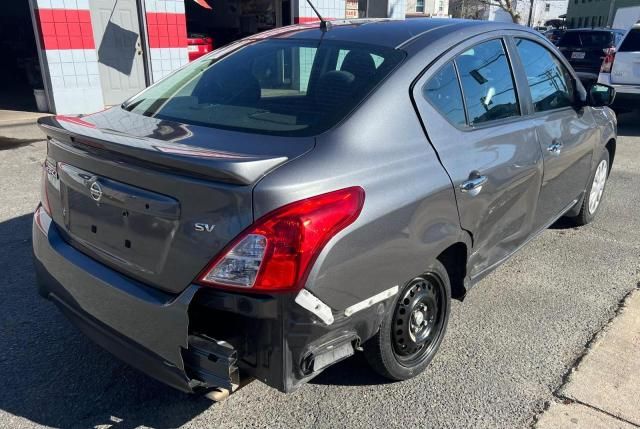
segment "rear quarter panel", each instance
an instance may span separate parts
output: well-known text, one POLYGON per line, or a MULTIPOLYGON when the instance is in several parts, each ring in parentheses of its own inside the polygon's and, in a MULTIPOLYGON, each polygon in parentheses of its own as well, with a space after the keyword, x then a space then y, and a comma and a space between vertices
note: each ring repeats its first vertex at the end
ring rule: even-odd
POLYGON ((286 203, 349 186, 362 186, 366 194, 363 210, 356 222, 335 236, 323 249, 309 275, 305 286, 334 310, 341 310, 394 286, 399 285, 422 273, 429 262, 448 246, 466 238, 460 228, 454 192, 450 180, 425 136, 412 104, 409 92, 411 83, 421 70, 420 64, 399 69, 344 122, 332 130, 318 137, 313 151, 266 176, 254 189, 254 214, 257 218, 286 203))

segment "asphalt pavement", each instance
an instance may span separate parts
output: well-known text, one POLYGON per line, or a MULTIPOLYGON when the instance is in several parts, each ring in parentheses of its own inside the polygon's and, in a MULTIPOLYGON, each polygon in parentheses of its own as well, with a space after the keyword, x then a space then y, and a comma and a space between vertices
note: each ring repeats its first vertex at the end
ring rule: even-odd
POLYGON ((598 218, 592 225, 576 229, 560 220, 472 290, 463 303, 454 303, 448 332, 440 351, 428 369, 417 378, 401 383, 389 383, 373 374, 358 355, 333 367, 293 394, 284 395, 258 382, 251 383, 222 403, 214 404, 205 398, 188 396, 164 386, 121 363, 74 329, 51 303, 39 298, 35 290, 30 241, 31 214, 39 198, 40 165, 46 150, 40 141, 0 150, 0 428, 70 427, 89 428, 182 427, 438 427, 528 427, 547 406, 594 336, 611 320, 624 298, 640 284, 640 114, 621 116, 617 155, 598 218))

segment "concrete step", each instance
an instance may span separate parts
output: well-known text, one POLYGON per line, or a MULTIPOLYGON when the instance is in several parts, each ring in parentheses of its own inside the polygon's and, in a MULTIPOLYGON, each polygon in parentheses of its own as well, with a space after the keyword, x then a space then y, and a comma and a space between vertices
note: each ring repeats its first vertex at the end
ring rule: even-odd
POLYGON ((34 112, 13 111, 7 110, 0 110, 0 150, 31 143, 39 141, 44 141, 45 137, 37 125, 37 119, 44 116, 48 116, 49 114, 34 112))

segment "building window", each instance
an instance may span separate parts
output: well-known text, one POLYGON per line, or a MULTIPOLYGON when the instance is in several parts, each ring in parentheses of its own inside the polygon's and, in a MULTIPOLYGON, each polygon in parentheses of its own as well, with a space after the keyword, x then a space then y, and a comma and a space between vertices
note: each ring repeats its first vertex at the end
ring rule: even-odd
POLYGON ((545 3, 545 12, 549 12, 550 10, 550 3, 545 3))
POLYGON ((441 0, 439 2, 439 12, 443 12, 444 8, 444 2, 445 1, 441 0))
POLYGON ((598 19, 598 27, 601 27, 602 25, 602 16, 599 16, 598 19))
POLYGON ((416 3, 416 10, 414 10, 418 13, 424 13, 424 0, 417 0, 416 3))
POLYGON ((581 28, 583 23, 583 19, 584 18, 580 17, 579 16, 578 21, 577 27, 580 28, 581 28))

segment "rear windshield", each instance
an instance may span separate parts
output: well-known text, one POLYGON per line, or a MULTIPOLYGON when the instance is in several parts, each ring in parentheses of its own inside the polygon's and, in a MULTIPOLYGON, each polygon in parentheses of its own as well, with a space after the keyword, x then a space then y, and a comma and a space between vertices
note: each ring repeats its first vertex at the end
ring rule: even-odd
POLYGON ((640 52, 640 28, 635 28, 637 29, 633 29, 628 33, 620 47, 619 52, 640 52))
POLYGON ((290 136, 307 136, 317 134, 333 126, 367 96, 405 57, 399 50, 375 46, 332 41, 281 40, 269 39, 245 45, 221 59, 214 54, 197 60, 128 101, 123 107, 129 111, 156 118, 211 127, 257 133, 290 136))
POLYGON ((603 31, 583 31, 577 32, 566 32, 559 42, 557 46, 564 47, 600 48, 611 47, 613 39, 612 33, 603 31))

